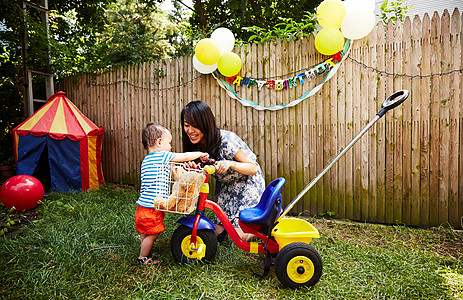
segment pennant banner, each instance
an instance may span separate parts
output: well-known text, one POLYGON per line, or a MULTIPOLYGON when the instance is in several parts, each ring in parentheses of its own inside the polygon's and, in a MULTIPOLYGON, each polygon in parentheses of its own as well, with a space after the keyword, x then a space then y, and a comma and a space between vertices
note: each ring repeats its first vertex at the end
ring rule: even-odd
POLYGON ((237 76, 229 77, 224 80, 219 76, 217 72, 211 73, 217 81, 220 87, 226 90, 227 94, 232 98, 239 101, 243 106, 250 106, 258 110, 269 110, 274 111, 294 106, 311 96, 317 93, 327 81, 331 79, 335 75, 341 64, 347 57, 350 50, 351 40, 346 40, 344 48, 340 53, 341 55, 335 55, 326 61, 303 73, 287 79, 271 81, 259 80, 237 76), (304 79, 309 81, 317 76, 324 74, 328 69, 328 72, 322 83, 321 83, 297 99, 287 104, 276 105, 267 107, 258 104, 252 101, 241 98, 235 91, 231 85, 237 85, 242 87, 246 85, 249 87, 256 86, 260 91, 264 86, 270 89, 281 90, 291 88, 299 83, 300 85, 304 84, 304 79))

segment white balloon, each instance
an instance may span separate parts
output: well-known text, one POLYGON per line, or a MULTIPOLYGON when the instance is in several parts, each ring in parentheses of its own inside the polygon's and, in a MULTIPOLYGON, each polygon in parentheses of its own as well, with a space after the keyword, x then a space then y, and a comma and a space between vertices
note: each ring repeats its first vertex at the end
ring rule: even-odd
POLYGON ((211 39, 215 40, 218 43, 221 50, 221 54, 223 54, 227 52, 231 52, 233 50, 235 43, 235 38, 232 32, 228 29, 223 27, 219 27, 213 31, 211 35, 211 39))
POLYGON ((366 36, 371 32, 375 25, 375 17, 374 12, 367 9, 364 8, 351 11, 346 14, 341 25, 341 32, 345 38, 354 40, 356 39, 360 39, 366 36))
POLYGON ((205 65, 200 62, 197 58, 195 54, 193 57, 193 67, 200 73, 205 74, 209 74, 213 72, 217 69, 217 63, 216 63, 212 65, 205 65))
POLYGON ((375 0, 345 0, 343 1, 346 8, 346 13, 348 13, 351 11, 359 9, 363 9, 368 10, 372 12, 374 12, 375 8, 375 0))

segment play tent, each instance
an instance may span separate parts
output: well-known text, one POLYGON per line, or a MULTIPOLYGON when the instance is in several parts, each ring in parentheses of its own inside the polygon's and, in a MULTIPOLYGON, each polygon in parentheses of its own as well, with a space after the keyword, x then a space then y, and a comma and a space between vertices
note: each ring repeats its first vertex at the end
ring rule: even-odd
POLYGON ((33 175, 40 180, 46 189, 62 191, 97 189, 104 182, 101 163, 101 156, 103 127, 99 128, 92 122, 67 98, 65 92, 58 92, 49 98, 47 103, 25 121, 12 130, 14 142, 17 175, 33 175))

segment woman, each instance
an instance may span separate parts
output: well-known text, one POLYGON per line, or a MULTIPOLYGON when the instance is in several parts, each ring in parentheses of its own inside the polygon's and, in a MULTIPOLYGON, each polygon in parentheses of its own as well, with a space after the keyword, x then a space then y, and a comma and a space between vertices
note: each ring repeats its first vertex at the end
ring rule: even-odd
MULTIPOLYGON (((210 157, 216 160, 216 172, 213 176, 217 178, 216 191, 218 198, 217 202, 222 208, 242 239, 248 241, 254 237, 253 235, 244 233, 239 227, 238 223, 240 210, 256 206, 265 188, 265 181, 259 165, 256 160, 256 156, 249 148, 235 133, 217 128, 215 118, 209 106, 204 101, 192 101, 184 107, 181 113, 181 122, 183 126, 183 152, 200 151, 209 153, 210 157)), ((224 239, 226 235, 223 225, 217 225, 216 233, 219 241, 224 239)), ((215 222, 218 223, 217 217, 215 222)))

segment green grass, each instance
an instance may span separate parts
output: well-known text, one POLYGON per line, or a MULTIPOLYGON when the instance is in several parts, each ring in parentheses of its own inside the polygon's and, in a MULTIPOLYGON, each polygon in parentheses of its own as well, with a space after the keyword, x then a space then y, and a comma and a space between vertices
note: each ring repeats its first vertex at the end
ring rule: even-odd
POLYGON ((292 290, 283 287, 274 274, 273 268, 267 277, 260 279, 253 276, 254 272, 262 273, 265 256, 244 252, 230 242, 219 245, 215 260, 211 263, 198 263, 182 265, 174 261, 169 249, 170 237, 176 226, 175 222, 181 215, 168 214, 165 221, 166 229, 155 244, 155 250, 162 255, 161 264, 156 266, 139 266, 134 263, 139 251, 139 240, 134 228, 133 216, 136 208, 137 191, 107 188, 95 192, 68 194, 55 193, 43 200, 39 209, 40 217, 1 238, 0 261, 2 272, 0 279, 0 298, 7 299, 463 299, 463 251, 461 247, 461 235, 450 229, 439 228, 431 230, 415 229, 404 226, 390 226, 312 219, 312 223, 319 229, 322 237, 311 242, 320 254, 324 264, 324 270, 320 282, 313 287, 292 290))

